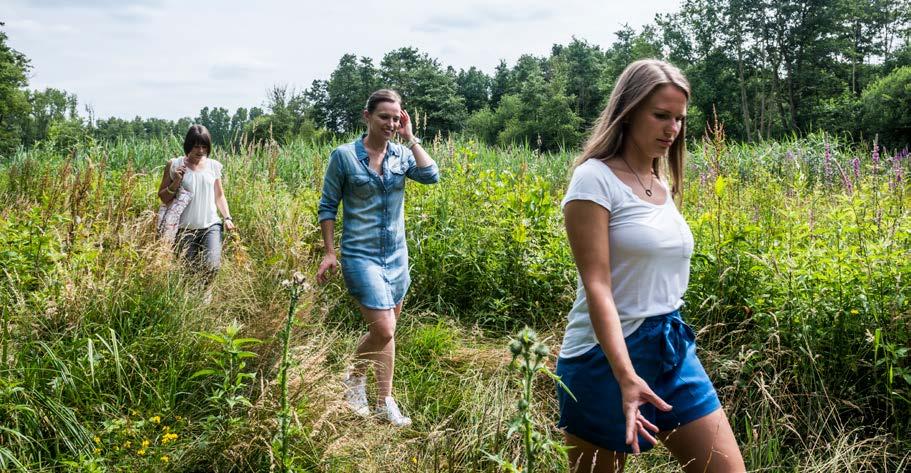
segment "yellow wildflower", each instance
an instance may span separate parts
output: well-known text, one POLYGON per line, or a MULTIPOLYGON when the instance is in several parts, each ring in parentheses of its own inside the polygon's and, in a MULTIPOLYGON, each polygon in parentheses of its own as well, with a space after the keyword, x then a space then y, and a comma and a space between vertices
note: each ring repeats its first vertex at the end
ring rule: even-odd
POLYGON ((161 443, 164 444, 175 441, 178 437, 178 435, 174 433, 166 433, 162 438, 161 443))
POLYGON ((146 453, 146 449, 143 448, 136 451, 136 454, 140 456, 142 456, 146 453))
POLYGON ((143 449, 147 448, 150 444, 150 441, 146 439, 144 439, 141 444, 141 445, 143 449))
POLYGON ((130 443, 132 442, 128 440, 124 442, 124 448, 127 449, 131 448, 132 443, 130 443))
POLYGON ((170 427, 168 426, 163 426, 162 430, 167 433, 168 432, 170 431, 170 427))
POLYGON ((93 439, 93 441, 97 444, 101 443, 101 439, 97 436, 94 436, 93 439))
POLYGON ((161 420, 160 416, 157 415, 150 418, 149 421, 155 424, 159 424, 161 420))
POLYGON ((167 463, 169 462, 169 458, 168 455, 162 455, 160 459, 163 463, 167 463))
POLYGON ((859 311, 857 309, 853 309, 849 312, 853 315, 855 315, 859 314, 859 311))
POLYGON ((93 451, 95 455, 100 454, 101 450, 100 448, 96 447, 96 449, 95 447, 93 451))

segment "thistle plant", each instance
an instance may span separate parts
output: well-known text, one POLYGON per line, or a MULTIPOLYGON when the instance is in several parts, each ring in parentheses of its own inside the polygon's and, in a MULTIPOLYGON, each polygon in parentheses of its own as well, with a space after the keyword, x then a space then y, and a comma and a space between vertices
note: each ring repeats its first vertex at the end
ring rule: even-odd
POLYGON ((524 469, 498 455, 487 455, 505 470, 514 473, 530 473, 534 471, 536 460, 540 455, 551 448, 565 456, 565 447, 541 434, 535 428, 532 416, 534 378, 539 373, 543 373, 552 379, 574 399, 573 395, 561 379, 546 366, 545 362, 549 355, 549 348, 539 340, 535 331, 525 326, 509 344, 509 349, 512 354, 511 367, 519 372, 522 391, 517 406, 517 412, 511 423, 507 434, 507 438, 518 432, 522 437, 524 460, 524 469))
POLYGON ((285 325, 282 335, 283 346, 281 363, 279 369, 279 377, 281 393, 281 407, 279 412, 280 428, 280 458, 282 471, 287 471, 288 429, 290 418, 290 408, 288 400, 288 370, 290 366, 289 352, 291 333, 294 317, 301 294, 309 288, 304 275, 300 271, 295 271, 290 279, 283 280, 281 284, 288 292, 290 296, 290 303, 285 325))

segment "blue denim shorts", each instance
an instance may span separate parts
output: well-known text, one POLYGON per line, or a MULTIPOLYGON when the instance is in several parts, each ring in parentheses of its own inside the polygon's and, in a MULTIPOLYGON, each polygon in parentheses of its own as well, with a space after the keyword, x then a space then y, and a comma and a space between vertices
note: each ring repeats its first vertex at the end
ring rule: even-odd
MULTIPOLYGON (((639 412, 663 432, 669 431, 709 414, 722 407, 715 390, 696 354, 694 332, 683 320, 678 310, 668 314, 651 317, 645 320, 636 331, 625 338, 630 358, 637 375, 647 382, 654 392, 674 408, 668 412, 660 411, 651 404, 642 405, 639 412)), ((558 358, 556 372, 574 395, 575 401, 558 385, 557 390, 560 412, 559 426, 568 433, 602 448, 613 451, 631 453, 632 449, 625 443, 626 423, 622 410, 622 401, 619 387, 606 357, 600 346, 596 345, 584 354, 569 358, 558 358)), ((652 444, 639 435, 639 447, 642 452, 652 449, 652 444)))

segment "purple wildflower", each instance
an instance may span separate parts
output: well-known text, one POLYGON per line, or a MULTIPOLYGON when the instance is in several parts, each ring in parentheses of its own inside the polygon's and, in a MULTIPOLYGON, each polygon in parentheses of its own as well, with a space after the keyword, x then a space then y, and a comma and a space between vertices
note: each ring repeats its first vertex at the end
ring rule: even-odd
POLYGON ((874 165, 874 166, 878 165, 880 158, 879 147, 878 143, 874 142, 873 150, 872 155, 872 161, 874 165))
POLYGON ((842 173, 843 183, 843 185, 849 195, 853 193, 853 185, 852 181, 848 178, 847 174, 842 173))
POLYGON ((893 179, 890 183, 890 188, 894 188, 900 185, 903 179, 903 170, 901 166, 901 160, 896 157, 892 159, 893 169, 894 174, 893 179))
POLYGON ((857 156, 852 160, 852 164, 854 176, 855 181, 859 181, 860 177, 860 160, 857 156))
POLYGON ((824 161, 824 171, 826 179, 829 180, 831 179, 833 172, 831 160, 831 154, 830 145, 827 141, 825 144, 824 161))

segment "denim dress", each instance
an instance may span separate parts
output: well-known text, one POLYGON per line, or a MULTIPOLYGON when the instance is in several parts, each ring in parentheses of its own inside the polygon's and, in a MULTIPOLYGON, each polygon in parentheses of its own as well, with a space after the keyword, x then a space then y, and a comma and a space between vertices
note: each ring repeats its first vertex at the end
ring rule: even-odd
POLYGON ((418 167, 412 151, 401 145, 389 141, 382 165, 383 174, 379 175, 369 167, 369 156, 363 144, 362 138, 339 147, 332 152, 327 166, 318 213, 319 222, 336 219, 338 206, 341 201, 343 220, 340 263, 348 292, 365 307, 371 309, 392 309, 403 300, 410 284, 410 280, 404 222, 404 190, 406 177, 424 184, 433 184, 439 181, 439 171, 435 163, 425 167, 418 167))

